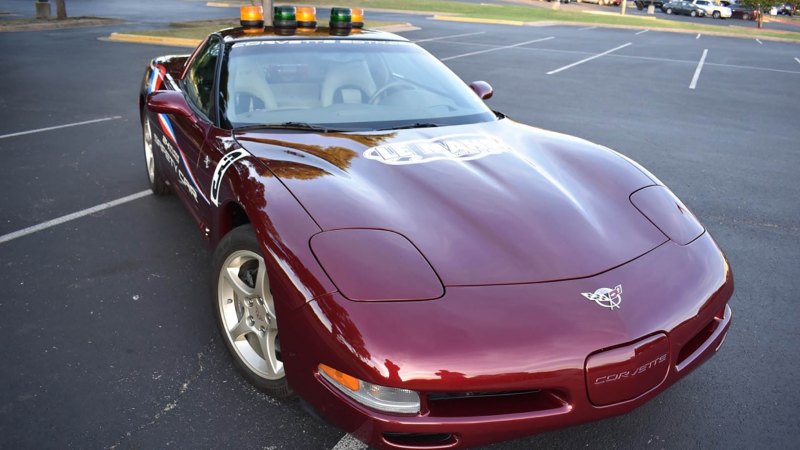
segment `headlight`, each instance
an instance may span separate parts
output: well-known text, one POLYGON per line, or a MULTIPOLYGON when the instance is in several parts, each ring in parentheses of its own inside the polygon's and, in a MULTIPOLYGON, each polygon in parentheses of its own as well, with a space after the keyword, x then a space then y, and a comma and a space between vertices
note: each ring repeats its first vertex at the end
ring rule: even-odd
POLYGON ((418 393, 411 390, 381 386, 365 382, 323 364, 319 364, 319 374, 340 391, 360 403, 368 407, 382 411, 393 413, 410 414, 420 413, 420 399, 418 393))
POLYGON ((681 245, 685 245, 691 242, 701 235, 704 231, 703 227, 687 207, 667 188, 663 186, 649 186, 635 192, 630 196, 630 200, 636 208, 662 232, 671 240, 681 245))
POLYGON ((405 237, 397 233, 383 230, 367 229, 341 229, 322 232, 312 237, 310 244, 312 250, 318 261, 342 295, 351 300, 358 301, 384 301, 429 300, 441 297, 444 293, 444 288, 439 278, 429 263, 415 246, 405 237))

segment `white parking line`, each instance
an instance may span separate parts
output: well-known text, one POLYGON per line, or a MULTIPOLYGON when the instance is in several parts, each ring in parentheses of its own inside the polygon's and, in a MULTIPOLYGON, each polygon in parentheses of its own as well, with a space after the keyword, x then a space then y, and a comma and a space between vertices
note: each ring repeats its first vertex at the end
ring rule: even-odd
POLYGON ((689 89, 695 89, 707 55, 709 49, 704 49, 703 53, 699 62, 697 66, 689 87, 689 89))
POLYGON ((349 434, 345 434, 337 443, 331 450, 364 450, 368 448, 367 445, 355 438, 349 434))
POLYGON ((551 75, 576 66, 603 56, 626 47, 632 44, 631 42, 622 45, 617 47, 581 60, 551 71, 546 74, 551 75))
POLYGON ((698 39, 700 39, 701 35, 701 33, 698 33, 696 37, 696 41, 698 39))
POLYGON ((639 35, 645 33, 649 31, 649 29, 645 29, 645 30, 640 31, 636 33, 635 34, 635 35, 639 35))
POLYGON ((758 38, 754 39, 761 45, 763 45, 763 44, 758 38))
MULTIPOLYGON (((610 54, 609 58, 616 58, 636 60, 640 60, 687 64, 697 64, 696 60, 688 60, 632 55, 610 54)), ((741 69, 794 74, 800 74, 800 71, 750 66, 706 62, 705 65, 724 68, 741 69)), ((540 48, 522 47, 521 50, 525 50, 533 52, 542 52, 563 54, 586 55, 592 55, 593 53, 584 51, 555 49, 549 48, 540 48)), ((490 44, 474 43, 468 43, 456 41, 446 41, 444 40, 439 42, 449 44, 464 46, 473 46, 492 48, 497 48, 498 46, 490 44)))
POLYGON ((458 58, 491 52, 501 50, 508 49, 525 45, 549 40, 556 38, 552 36, 550 37, 544 38, 528 41, 510 45, 497 47, 492 48, 453 56, 444 58, 440 58, 440 61, 446 61, 458 58))
POLYGON ((796 58, 794 58, 796 62, 798 62, 799 65, 800 63, 800 58, 794 57, 796 58))
POLYGON ((107 202, 73 213, 62 216, 58 218, 16 231, 5 235, 0 236, 0 244, 31 234, 77 219, 89 215, 117 206, 133 201, 152 194, 150 190, 146 190, 107 202))
POLYGON ((595 26, 589 26, 591 27, 586 27, 578 29, 578 31, 590 30, 598 28, 595 26))
POLYGON ((481 31, 483 32, 478 32, 468 33, 453 35, 437 37, 433 38, 429 38, 418 40, 412 41, 415 43, 427 42, 445 39, 463 37, 485 34, 485 32, 481 31))
POLYGON ((108 117, 86 121, 60 125, 37 129, 13 133, 2 135, 0 135, 0 139, 8 138, 18 136, 36 133, 58 129, 84 125, 101 122, 113 120, 121 119, 121 116, 111 116, 113 117, 108 117))

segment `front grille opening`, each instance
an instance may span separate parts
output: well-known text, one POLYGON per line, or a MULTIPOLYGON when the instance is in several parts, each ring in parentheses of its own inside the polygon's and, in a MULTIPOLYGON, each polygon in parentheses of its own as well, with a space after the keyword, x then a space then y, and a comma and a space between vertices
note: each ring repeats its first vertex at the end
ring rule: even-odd
POLYGON ((722 316, 717 315, 720 317, 715 317, 707 324, 693 337, 685 344, 679 353, 677 364, 679 365, 685 361, 688 358, 708 340, 713 334, 721 322, 722 316))
POLYGON ((498 415, 550 410, 562 408, 566 405, 563 396, 551 391, 537 390, 527 390, 525 391, 492 392, 438 393, 428 394, 428 406, 431 416, 442 417, 460 417, 498 415))
POLYGON ((427 447, 434 448, 440 448, 456 444, 457 441, 454 435, 449 433, 407 433, 383 432, 383 438, 387 443, 402 446, 419 448, 423 449, 427 447))

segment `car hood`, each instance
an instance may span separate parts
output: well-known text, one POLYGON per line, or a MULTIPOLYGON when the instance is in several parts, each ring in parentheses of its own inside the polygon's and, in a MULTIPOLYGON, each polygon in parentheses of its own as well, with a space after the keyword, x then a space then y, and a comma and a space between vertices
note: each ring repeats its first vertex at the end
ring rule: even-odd
POLYGON ((423 253, 446 286, 527 283, 579 278, 598 274, 634 259, 665 242, 667 238, 630 204, 630 193, 655 182, 616 152, 580 139, 527 126, 505 119, 481 124, 367 133, 332 133, 276 132, 272 130, 237 132, 236 141, 265 164, 283 182, 323 230, 358 228, 393 230, 407 238, 423 253))

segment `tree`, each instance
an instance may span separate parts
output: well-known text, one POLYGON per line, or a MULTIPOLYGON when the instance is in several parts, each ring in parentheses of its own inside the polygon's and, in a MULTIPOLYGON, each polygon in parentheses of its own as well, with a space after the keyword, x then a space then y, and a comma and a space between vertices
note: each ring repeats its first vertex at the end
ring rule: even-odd
POLYGON ((758 11, 757 23, 758 28, 763 28, 763 16, 769 12, 772 7, 776 7, 783 4, 786 0, 738 0, 737 4, 750 8, 752 8, 756 11, 758 11))
POLYGON ((67 18, 67 14, 65 6, 65 0, 55 0, 56 8, 56 15, 57 19, 62 20, 67 18))

